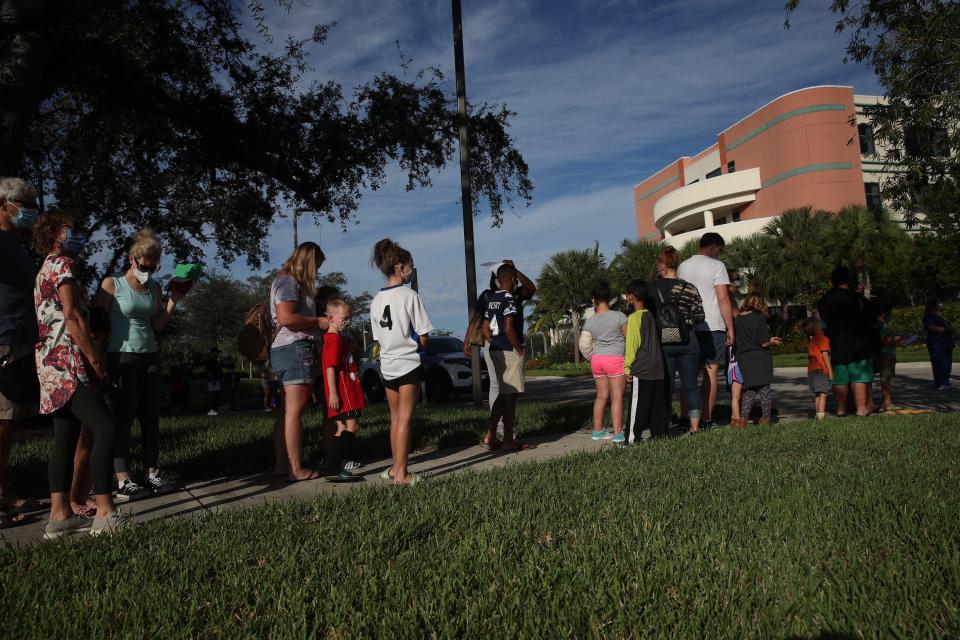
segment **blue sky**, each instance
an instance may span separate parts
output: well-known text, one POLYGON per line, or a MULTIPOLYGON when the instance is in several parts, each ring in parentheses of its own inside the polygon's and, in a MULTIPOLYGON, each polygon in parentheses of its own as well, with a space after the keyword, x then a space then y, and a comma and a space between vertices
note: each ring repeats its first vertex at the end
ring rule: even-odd
MULTIPOLYGON (((783 29, 783 1, 697 0, 658 2, 635 0, 584 1, 463 0, 467 93, 471 102, 505 103, 517 113, 510 130, 527 161, 536 187, 532 206, 508 212, 502 228, 493 230, 483 209, 475 220, 478 262, 510 257, 534 279, 553 252, 599 244, 608 259, 615 255, 621 239, 636 237, 631 187, 679 156, 693 155, 714 142, 718 132, 782 93, 817 84, 852 84, 857 93, 878 93, 877 82, 868 68, 842 63, 846 38, 833 32, 834 21, 824 0, 805 0, 789 31, 783 29)), ((369 265, 369 251, 378 238, 391 236, 413 252, 419 274, 421 294, 435 327, 464 332, 467 306, 457 163, 434 177, 434 187, 407 193, 403 176, 394 170, 385 189, 365 195, 354 224, 344 232, 330 223, 318 228, 301 219, 300 238, 319 241, 328 258, 323 270, 344 271, 354 292, 378 289, 382 278, 369 265)), ((268 19, 277 43, 288 33, 304 38, 316 23, 337 22, 326 43, 311 50, 312 73, 319 81, 337 80, 349 96, 351 88, 385 70, 401 74, 395 42, 399 42, 413 69, 436 65, 446 74, 451 94, 454 87, 450 5, 446 0, 313 0, 288 14, 274 8, 268 19)), ((269 233, 271 264, 278 266, 292 249, 292 222, 279 219, 269 233)), ((237 277, 250 274, 241 261, 229 268, 237 277)))

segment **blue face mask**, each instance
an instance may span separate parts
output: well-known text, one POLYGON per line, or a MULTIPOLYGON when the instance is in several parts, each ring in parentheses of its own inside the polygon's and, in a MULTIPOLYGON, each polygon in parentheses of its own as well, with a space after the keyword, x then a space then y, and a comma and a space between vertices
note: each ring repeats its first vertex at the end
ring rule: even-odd
POLYGON ((61 244, 60 248, 63 253, 70 256, 76 256, 82 251, 86 243, 87 239, 85 235, 73 228, 68 228, 65 239, 61 244))
POLYGON ((15 228, 22 230, 30 230, 37 221, 39 214, 38 210, 35 208, 19 207, 18 215, 11 220, 15 228))

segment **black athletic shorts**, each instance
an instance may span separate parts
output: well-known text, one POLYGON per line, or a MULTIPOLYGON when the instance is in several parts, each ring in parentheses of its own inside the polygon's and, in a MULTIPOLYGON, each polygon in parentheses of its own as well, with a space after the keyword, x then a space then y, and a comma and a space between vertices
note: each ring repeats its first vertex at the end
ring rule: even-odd
POLYGON ((400 386, 407 385, 419 385, 423 378, 423 366, 421 365, 404 375, 391 380, 385 379, 383 381, 383 386, 387 389, 394 391, 398 390, 400 386))

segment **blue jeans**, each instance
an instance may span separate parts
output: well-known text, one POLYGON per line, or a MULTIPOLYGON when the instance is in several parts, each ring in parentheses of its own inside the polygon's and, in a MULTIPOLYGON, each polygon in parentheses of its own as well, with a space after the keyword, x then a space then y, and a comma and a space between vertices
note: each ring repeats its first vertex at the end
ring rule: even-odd
POLYGON ((700 350, 699 343, 695 334, 691 330, 686 344, 678 345, 662 345, 662 351, 664 358, 666 383, 665 387, 668 407, 672 404, 674 378, 675 374, 679 372, 682 390, 686 400, 688 417, 692 419, 699 419, 701 415, 701 395, 698 383, 698 375, 701 369, 700 350))
POLYGON ((952 365, 952 348, 946 347, 938 347, 928 348, 933 372, 933 385, 937 387, 949 384, 950 380, 952 365))

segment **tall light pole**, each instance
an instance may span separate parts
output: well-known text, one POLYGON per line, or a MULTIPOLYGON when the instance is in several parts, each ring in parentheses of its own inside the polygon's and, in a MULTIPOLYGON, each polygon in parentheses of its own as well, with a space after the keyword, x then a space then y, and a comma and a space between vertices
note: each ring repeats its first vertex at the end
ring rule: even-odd
MULTIPOLYGON (((452 10, 454 45, 457 98, 457 110, 459 125, 460 164, 461 172, 461 197, 463 213, 463 224, 468 306, 468 318, 472 317, 477 296, 472 204, 472 189, 470 165, 470 155, 464 61, 461 9, 460 0, 452 0, 452 10)), ((479 347, 474 344, 471 348, 472 356, 471 361, 473 402, 478 407, 482 402, 482 390, 479 347)))
POLYGON ((295 207, 293 213, 293 241, 294 249, 296 249, 299 243, 298 240, 298 221, 301 211, 299 207, 295 207))

